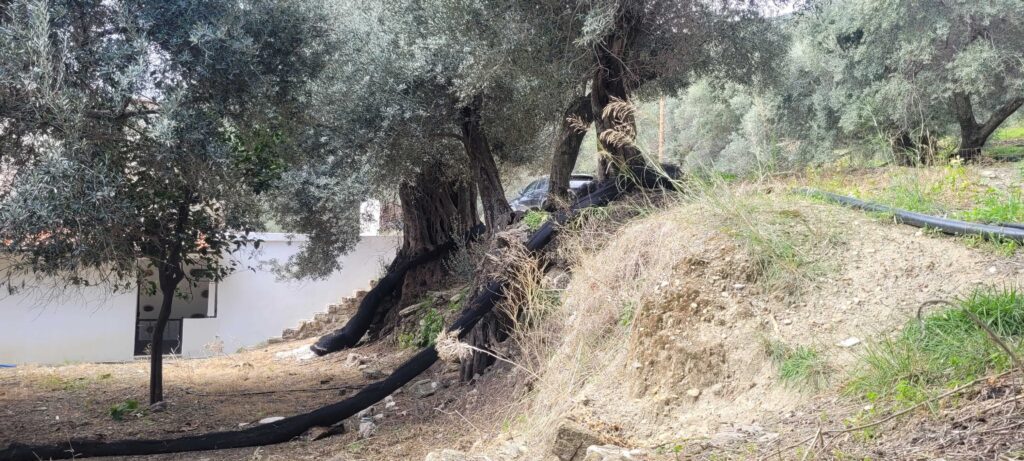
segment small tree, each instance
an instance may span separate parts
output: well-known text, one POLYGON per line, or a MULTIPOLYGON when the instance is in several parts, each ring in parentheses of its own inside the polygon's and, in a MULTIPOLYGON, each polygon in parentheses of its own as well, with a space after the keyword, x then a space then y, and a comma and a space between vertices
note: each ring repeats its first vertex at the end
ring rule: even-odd
POLYGON ((147 270, 155 270, 162 301, 151 345, 150 403, 162 402, 162 338, 179 284, 200 279, 216 281, 228 275, 237 263, 227 256, 253 241, 247 234, 263 222, 257 196, 276 180, 280 143, 300 121, 292 117, 301 83, 319 69, 317 48, 302 39, 318 27, 304 4, 186 2, 149 4, 141 1, 109 2, 21 0, 8 4, 0 36, 0 115, 0 127, 11 184, 0 200, 0 250, 14 254, 17 262, 6 272, 35 274, 41 280, 60 280, 66 285, 108 284, 117 289, 132 289, 147 270))

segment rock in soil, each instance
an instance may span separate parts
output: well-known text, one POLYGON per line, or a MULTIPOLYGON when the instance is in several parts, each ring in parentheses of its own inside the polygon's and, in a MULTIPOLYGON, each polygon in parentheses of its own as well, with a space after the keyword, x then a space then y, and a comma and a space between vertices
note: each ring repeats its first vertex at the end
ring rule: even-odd
POLYGON ((583 461, 587 453, 587 447, 595 445, 601 445, 602 441, 598 434, 575 423, 567 421, 558 428, 555 440, 550 451, 561 461, 583 461))
POLYGON ((372 418, 364 418, 359 422, 358 435, 359 439, 365 439, 370 437, 376 432, 377 426, 374 422, 372 418))
POLYGON ((412 389, 414 394, 419 398, 423 398, 428 397, 434 394, 437 390, 439 386, 439 383, 428 379, 424 379, 426 380, 421 380, 414 383, 412 389))
POLYGON ((355 368, 366 363, 368 358, 359 354, 353 353, 349 353, 344 364, 348 367, 355 368))

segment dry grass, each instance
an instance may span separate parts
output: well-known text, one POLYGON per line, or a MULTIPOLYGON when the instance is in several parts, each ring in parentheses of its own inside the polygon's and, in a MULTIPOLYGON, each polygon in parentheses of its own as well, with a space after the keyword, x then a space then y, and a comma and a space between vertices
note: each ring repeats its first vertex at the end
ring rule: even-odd
POLYGON ((623 382, 621 365, 628 350, 630 328, 619 323, 625 305, 653 297, 661 274, 670 273, 675 258, 671 249, 660 243, 670 229, 652 234, 646 227, 626 223, 631 219, 651 212, 653 197, 638 196, 608 208, 590 210, 564 230, 558 241, 557 258, 567 262, 572 269, 573 282, 566 291, 559 290, 553 277, 543 275, 543 262, 525 254, 512 252, 509 267, 513 267, 507 306, 515 306, 521 313, 512 339, 518 352, 516 360, 531 370, 542 370, 522 392, 520 399, 506 410, 502 425, 506 431, 517 434, 530 448, 548 446, 561 420, 568 417, 584 420, 589 416, 581 413, 581 404, 589 390, 617 389, 616 382, 623 382))

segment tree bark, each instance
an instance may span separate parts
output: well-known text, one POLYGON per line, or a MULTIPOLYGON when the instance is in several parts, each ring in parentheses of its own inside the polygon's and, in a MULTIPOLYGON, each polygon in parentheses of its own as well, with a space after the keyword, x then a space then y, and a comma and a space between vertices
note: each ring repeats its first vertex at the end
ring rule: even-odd
MULTIPOLYGON (((399 255, 407 258, 433 250, 454 240, 464 239, 479 222, 476 205, 476 196, 471 184, 458 179, 446 178, 440 166, 433 166, 420 173, 412 183, 402 184, 399 189, 399 196, 402 207, 403 221, 403 244, 399 255)), ((410 269, 406 275, 401 291, 402 303, 414 300, 432 287, 437 286, 446 274, 443 260, 435 260, 410 269)))
POLYGON ((980 157, 982 149, 987 141, 1000 125, 1024 104, 1024 97, 1015 97, 1006 102, 994 111, 984 123, 979 123, 976 118, 970 96, 961 92, 953 94, 952 107, 961 130, 960 155, 965 161, 973 161, 980 157))
POLYGON ((163 401, 162 374, 162 366, 164 331, 172 311, 172 305, 178 281, 174 281, 174 277, 161 268, 159 277, 162 296, 162 301, 150 347, 150 405, 163 401))
POLYGON ((161 243, 160 260, 156 262, 159 281, 159 288, 162 294, 162 301, 150 347, 150 405, 163 401, 162 366, 164 330, 172 312, 173 300, 177 287, 185 276, 182 264, 183 241, 190 214, 190 204, 188 200, 184 200, 178 204, 176 222, 171 235, 160 239, 161 243))
POLYGON ((397 310, 393 307, 412 303, 428 289, 437 285, 447 274, 444 257, 477 237, 482 231, 478 223, 475 191, 470 183, 445 178, 440 166, 432 166, 419 173, 412 183, 403 183, 399 189, 403 229, 403 245, 385 274, 360 302, 356 312, 342 328, 321 337, 310 349, 320 356, 353 347, 365 336, 377 338, 386 334, 395 326, 397 310))
POLYGON ((465 149, 469 158, 472 172, 476 176, 475 180, 483 206, 485 222, 489 233, 497 232, 503 229, 511 222, 512 212, 501 183, 499 172, 484 130, 481 124, 481 111, 483 98, 477 95, 472 102, 461 109, 462 119, 460 125, 465 149))
POLYGON ((628 57, 627 47, 635 38, 638 21, 626 7, 621 7, 616 14, 613 29, 594 49, 597 66, 591 86, 591 99, 598 141, 604 152, 599 161, 599 179, 603 181, 625 171, 645 170, 647 163, 635 142, 636 132, 635 115, 631 109, 624 107, 608 109, 610 104, 628 104, 633 90, 640 84, 639 78, 627 67, 628 57))
POLYGON ((570 200, 569 193, 570 178, 576 164, 582 142, 588 128, 594 122, 593 110, 589 96, 584 95, 574 99, 566 109, 561 121, 553 151, 549 181, 549 190, 545 208, 550 210, 567 206, 570 200))

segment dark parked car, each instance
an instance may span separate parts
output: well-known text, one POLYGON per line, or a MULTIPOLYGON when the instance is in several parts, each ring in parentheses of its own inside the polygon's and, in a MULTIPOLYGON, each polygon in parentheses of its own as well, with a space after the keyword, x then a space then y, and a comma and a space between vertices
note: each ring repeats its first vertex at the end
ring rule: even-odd
MULTIPOLYGON (((519 196, 509 203, 514 211, 523 211, 536 210, 545 208, 549 189, 549 178, 540 178, 532 182, 521 191, 519 196)), ((594 183, 594 178, 589 175, 583 175, 575 174, 570 176, 569 189, 570 199, 589 189, 594 183)))

